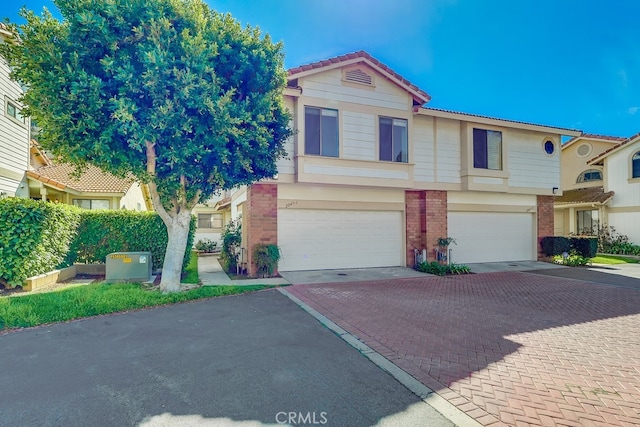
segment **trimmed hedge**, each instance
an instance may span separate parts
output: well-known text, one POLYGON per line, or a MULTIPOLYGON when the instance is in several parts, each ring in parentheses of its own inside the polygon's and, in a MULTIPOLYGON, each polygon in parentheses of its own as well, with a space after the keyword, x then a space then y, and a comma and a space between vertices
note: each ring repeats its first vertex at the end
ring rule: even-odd
MULTIPOLYGON (((152 253, 153 269, 161 269, 164 259, 168 238, 167 229, 160 217, 155 212, 115 211, 105 211, 83 211, 77 235, 71 244, 66 260, 70 265, 76 262, 83 263, 104 263, 108 254, 115 252, 129 252, 148 251, 152 253)), ((185 255, 183 262, 183 269, 188 265, 196 227, 196 219, 192 217, 185 255)))
POLYGON ((546 256, 551 256, 560 255, 565 252, 569 252, 571 247, 571 243, 569 239, 565 237, 559 236, 546 236, 541 239, 541 245, 543 252, 546 256))
POLYGON ((22 285, 27 277, 42 274, 63 266, 71 242, 75 235, 80 220, 81 210, 72 206, 18 198, 2 198, 0 203, 0 282, 10 286, 22 285))
POLYGON ((575 237, 571 239, 571 247, 577 251, 580 255, 587 258, 591 258, 595 257, 597 252, 598 246, 598 239, 594 237, 575 237))

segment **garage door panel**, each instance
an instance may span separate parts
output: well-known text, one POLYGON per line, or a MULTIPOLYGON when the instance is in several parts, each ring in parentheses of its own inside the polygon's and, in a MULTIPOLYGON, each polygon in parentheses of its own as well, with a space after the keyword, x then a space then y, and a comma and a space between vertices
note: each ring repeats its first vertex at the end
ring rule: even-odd
POLYGON ((282 259, 279 265, 281 271, 320 269, 358 268, 372 267, 397 266, 403 264, 402 253, 402 211, 349 211, 327 210, 303 210, 283 209, 278 212, 278 241, 282 251, 282 259))
POLYGON ((469 263, 530 260, 535 259, 534 248, 535 235, 533 225, 534 215, 527 213, 499 213, 477 212, 448 212, 448 234, 456 239, 457 245, 452 245, 452 261, 458 263, 469 263))

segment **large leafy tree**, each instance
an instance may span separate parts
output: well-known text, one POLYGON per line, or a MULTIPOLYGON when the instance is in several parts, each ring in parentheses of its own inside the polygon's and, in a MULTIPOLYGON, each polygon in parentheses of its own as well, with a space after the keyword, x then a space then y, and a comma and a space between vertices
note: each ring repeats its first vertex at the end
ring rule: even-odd
POLYGON ((275 161, 284 154, 283 141, 290 136, 289 118, 282 102, 282 91, 286 83, 282 46, 257 30, 242 26, 230 16, 217 13, 201 0, 54 0, 63 18, 58 20, 45 10, 40 17, 28 10, 21 11, 26 23, 22 25, 9 24, 18 42, 1 46, 1 52, 13 68, 12 77, 28 88, 23 100, 26 115, 33 117, 42 129, 39 140, 44 147, 80 168, 89 163, 116 174, 132 173, 149 187, 153 205, 167 226, 169 238, 161 284, 163 291, 178 291, 192 208, 199 202, 207 199, 220 190, 251 183, 276 174, 275 161))

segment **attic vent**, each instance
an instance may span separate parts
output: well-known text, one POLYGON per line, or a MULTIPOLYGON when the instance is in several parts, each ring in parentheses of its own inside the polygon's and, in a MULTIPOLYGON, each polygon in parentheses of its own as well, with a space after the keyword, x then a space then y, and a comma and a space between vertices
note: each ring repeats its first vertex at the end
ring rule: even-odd
POLYGON ((591 152, 591 148, 590 144, 585 143, 585 144, 580 145, 577 150, 577 154, 582 157, 589 155, 591 152))
POLYGON ((361 84, 372 85, 372 76, 360 69, 353 69, 345 72, 345 80, 351 82, 359 83, 361 84))

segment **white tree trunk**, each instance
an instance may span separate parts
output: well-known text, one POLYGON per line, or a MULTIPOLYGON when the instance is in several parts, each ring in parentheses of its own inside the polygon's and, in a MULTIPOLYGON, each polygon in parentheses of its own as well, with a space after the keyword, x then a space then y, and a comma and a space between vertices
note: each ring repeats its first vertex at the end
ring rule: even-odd
POLYGON ((163 265, 160 287, 161 291, 166 293, 179 291, 184 256, 186 249, 191 218, 191 210, 187 209, 182 209, 178 213, 171 217, 169 223, 165 222, 167 226, 168 238, 168 243, 165 257, 163 265))

